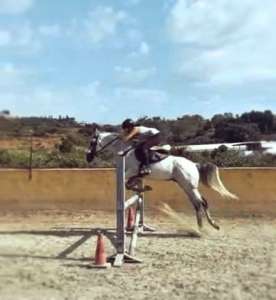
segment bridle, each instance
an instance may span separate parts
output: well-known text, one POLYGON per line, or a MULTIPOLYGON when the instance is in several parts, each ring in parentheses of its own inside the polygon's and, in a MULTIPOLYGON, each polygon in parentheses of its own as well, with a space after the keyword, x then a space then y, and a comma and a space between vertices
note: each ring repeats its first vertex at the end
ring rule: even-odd
MULTIPOLYGON (((119 139, 120 137, 119 135, 117 136, 113 139, 107 143, 105 145, 101 146, 101 143, 98 143, 99 135, 95 136, 92 140, 94 140, 93 143, 92 147, 96 147, 98 144, 101 148, 97 151, 96 150, 94 154, 95 156, 100 153, 104 150, 109 146, 119 139)), ((92 145, 92 142, 91 143, 92 145)))

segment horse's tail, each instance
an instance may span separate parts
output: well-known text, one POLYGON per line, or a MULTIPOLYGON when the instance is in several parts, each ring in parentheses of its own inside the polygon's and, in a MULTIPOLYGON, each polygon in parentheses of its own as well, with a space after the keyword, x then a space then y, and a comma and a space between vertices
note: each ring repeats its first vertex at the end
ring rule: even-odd
POLYGON ((198 169, 200 174, 200 179, 203 184, 209 187, 217 192, 223 197, 227 198, 238 199, 238 197, 234 194, 228 191, 224 185, 223 184, 220 178, 219 171, 218 167, 214 164, 210 163, 205 163, 203 164, 197 164, 198 169))

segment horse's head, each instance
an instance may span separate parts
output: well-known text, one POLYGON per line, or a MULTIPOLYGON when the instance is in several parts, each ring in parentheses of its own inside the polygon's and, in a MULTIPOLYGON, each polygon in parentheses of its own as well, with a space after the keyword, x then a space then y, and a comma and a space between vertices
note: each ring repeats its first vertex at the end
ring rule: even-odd
POLYGON ((101 132, 97 130, 96 130, 91 139, 89 148, 86 154, 87 163, 88 162, 92 162, 96 155, 104 150, 113 144, 119 139, 119 137, 118 133, 105 132, 101 132))
POLYGON ((99 133, 97 129, 92 136, 91 139, 89 147, 86 154, 86 158, 87 162, 92 162, 96 155, 98 146, 98 141, 100 133, 99 133))

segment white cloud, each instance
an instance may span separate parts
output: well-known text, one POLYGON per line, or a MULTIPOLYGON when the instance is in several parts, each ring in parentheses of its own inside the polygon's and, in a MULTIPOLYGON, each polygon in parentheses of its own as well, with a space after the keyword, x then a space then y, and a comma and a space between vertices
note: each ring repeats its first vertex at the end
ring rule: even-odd
POLYGON ((143 56, 147 56, 150 52, 150 47, 148 43, 144 41, 142 41, 139 45, 137 50, 133 51, 130 55, 132 57, 143 56))
POLYGON ((175 4, 175 0, 164 0, 163 5, 163 11, 169 11, 167 10, 171 9, 171 7, 175 4))
POLYGON ((28 116, 32 115, 41 116, 48 116, 69 115, 78 118, 80 121, 84 119, 88 121, 93 120, 107 119, 110 117, 107 113, 110 108, 110 103, 105 98, 100 88, 102 84, 98 81, 94 81, 87 85, 81 86, 60 87, 49 83, 41 82, 37 80, 39 73, 19 67, 11 63, 0 65, 0 106, 9 109, 13 114, 21 116, 28 116))
POLYGON ((61 29, 59 25, 57 24, 53 24, 55 25, 43 25, 38 28, 39 33, 44 36, 49 37, 58 37, 61 33, 61 29))
POLYGON ((0 47, 4 46, 8 46, 11 42, 12 39, 11 36, 10 32, 7 30, 0 30, 0 47))
POLYGON ((160 116, 165 114, 168 103, 168 95, 165 91, 161 89, 151 88, 129 88, 122 86, 124 87, 119 87, 114 90, 114 94, 112 96, 113 101, 117 106, 113 105, 116 110, 116 115, 113 116, 113 119, 116 118, 120 121, 128 117, 134 118, 134 119, 145 116, 152 116, 156 115, 160 116))
POLYGON ((211 1, 199 0, 195 1, 187 0, 178 0, 171 10, 168 20, 168 31, 173 42, 177 45, 179 54, 176 68, 188 79, 206 84, 224 84, 228 85, 239 84, 244 84, 248 82, 272 80, 276 79, 276 61, 274 57, 276 52, 276 40, 274 30, 276 26, 276 1, 272 0, 245 0, 241 1, 237 0, 215 0, 211 1))
POLYGON ((122 87, 124 88, 116 88, 115 91, 115 97, 118 99, 124 99, 125 103, 129 103, 129 105, 137 104, 138 107, 139 105, 141 110, 142 106, 141 108, 142 105, 146 110, 149 107, 145 106, 146 104, 150 105, 154 104, 155 105, 164 103, 168 101, 167 93, 165 91, 157 89, 135 88, 128 88, 122 87))
POLYGON ((7 28, 0 30, 0 49, 6 49, 10 51, 14 51, 26 54, 32 54, 40 50, 42 45, 38 35, 35 29, 31 26, 29 22, 25 22, 19 26, 11 26, 7 28))
POLYGON ((148 55, 150 51, 150 47, 149 46, 146 42, 142 42, 140 45, 139 52, 143 55, 148 55))
POLYGON ((122 83, 125 84, 139 84, 144 82, 148 79, 152 77, 156 72, 156 69, 154 68, 135 69, 128 67, 116 66, 114 69, 116 73, 116 79, 122 83))
POLYGON ((131 43, 132 44, 140 44, 143 39, 143 35, 141 31, 136 28, 130 28, 126 33, 126 37, 131 43))
POLYGON ((115 36, 118 30, 119 26, 128 20, 127 14, 123 11, 116 11, 111 7, 99 6, 89 13, 89 17, 84 21, 85 28, 89 39, 92 44, 97 45, 101 44, 105 39, 115 36))
POLYGON ((82 94, 86 97, 92 99, 90 98, 95 98, 95 99, 99 96, 101 84, 101 82, 97 80, 95 81, 90 83, 86 85, 81 87, 80 90, 81 94, 82 94))
POLYGON ((8 87, 6 86, 10 87, 11 84, 15 82, 18 76, 18 70, 15 69, 12 63, 6 63, 0 66, 0 88, 2 89, 8 87))
POLYGON ((18 29, 19 30, 14 31, 14 44, 20 46, 27 46, 31 45, 34 40, 34 31, 30 24, 28 23, 26 23, 18 29))
MULTIPOLYGON (((32 113, 39 110, 42 112, 45 108, 49 109, 53 105, 54 101, 59 101, 59 94, 56 98, 54 91, 51 89, 43 87, 36 82, 36 77, 37 73, 33 70, 18 66, 12 63, 5 63, 0 65, 0 107, 7 107, 16 114, 20 114, 22 111, 27 115, 28 110, 32 113)), ((45 111, 45 116, 47 111, 45 111)))
POLYGON ((90 47, 99 48, 107 46, 117 50, 126 50, 130 52, 129 56, 148 55, 150 51, 150 47, 143 39, 143 34, 139 27, 139 22, 125 10, 121 10, 110 6, 96 6, 94 9, 88 12, 87 17, 81 19, 77 18, 72 19, 70 24, 65 32, 68 37, 85 44, 90 47))
POLYGON ((25 12, 31 8, 34 2, 34 0, 0 0, 0 14, 15 14, 13 15, 21 14, 25 12))
POLYGON ((164 113, 164 106, 168 101, 168 96, 166 92, 159 89, 135 88, 121 87, 108 89, 108 86, 102 86, 102 82, 95 80, 88 84, 81 86, 77 86, 63 87, 52 84, 38 81, 39 76, 37 72, 21 68, 11 63, 0 65, 0 106, 9 109, 13 114, 23 116, 34 115, 39 116, 48 116, 69 115, 76 118, 80 121, 84 120, 88 121, 105 122, 109 123, 114 121, 119 122, 127 116, 131 116, 136 117, 144 115, 154 114, 158 115, 164 113))
POLYGON ((50 25, 43 25, 36 27, 29 22, 25 21, 20 24, 19 26, 15 26, 11 24, 0 29, 0 49, 10 51, 14 51, 21 54, 33 54, 41 50, 46 41, 44 40, 47 38, 52 38, 59 37, 62 31, 60 25, 56 24, 50 25))
POLYGON ((35 104, 39 103, 39 105, 45 108, 49 109, 49 107, 50 107, 57 102, 57 95, 61 100, 61 94, 57 94, 56 91, 52 90, 51 88, 43 87, 39 86, 41 87, 36 87, 31 94, 31 96, 28 101, 31 103, 29 104, 35 104))
POLYGON ((7 62, 5 63, 0 65, 0 87, 2 91, 6 89, 6 91, 15 89, 16 87, 24 85, 25 82, 31 77, 33 72, 29 70, 22 68, 16 67, 13 63, 7 62))

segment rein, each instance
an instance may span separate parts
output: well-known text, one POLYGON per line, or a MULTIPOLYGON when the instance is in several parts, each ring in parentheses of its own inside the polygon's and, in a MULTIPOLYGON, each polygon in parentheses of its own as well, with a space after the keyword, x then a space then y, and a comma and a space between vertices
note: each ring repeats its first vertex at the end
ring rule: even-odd
POLYGON ((100 149, 97 151, 96 151, 95 155, 99 154, 100 153, 110 145, 116 141, 121 137, 118 136, 106 144, 100 149))

